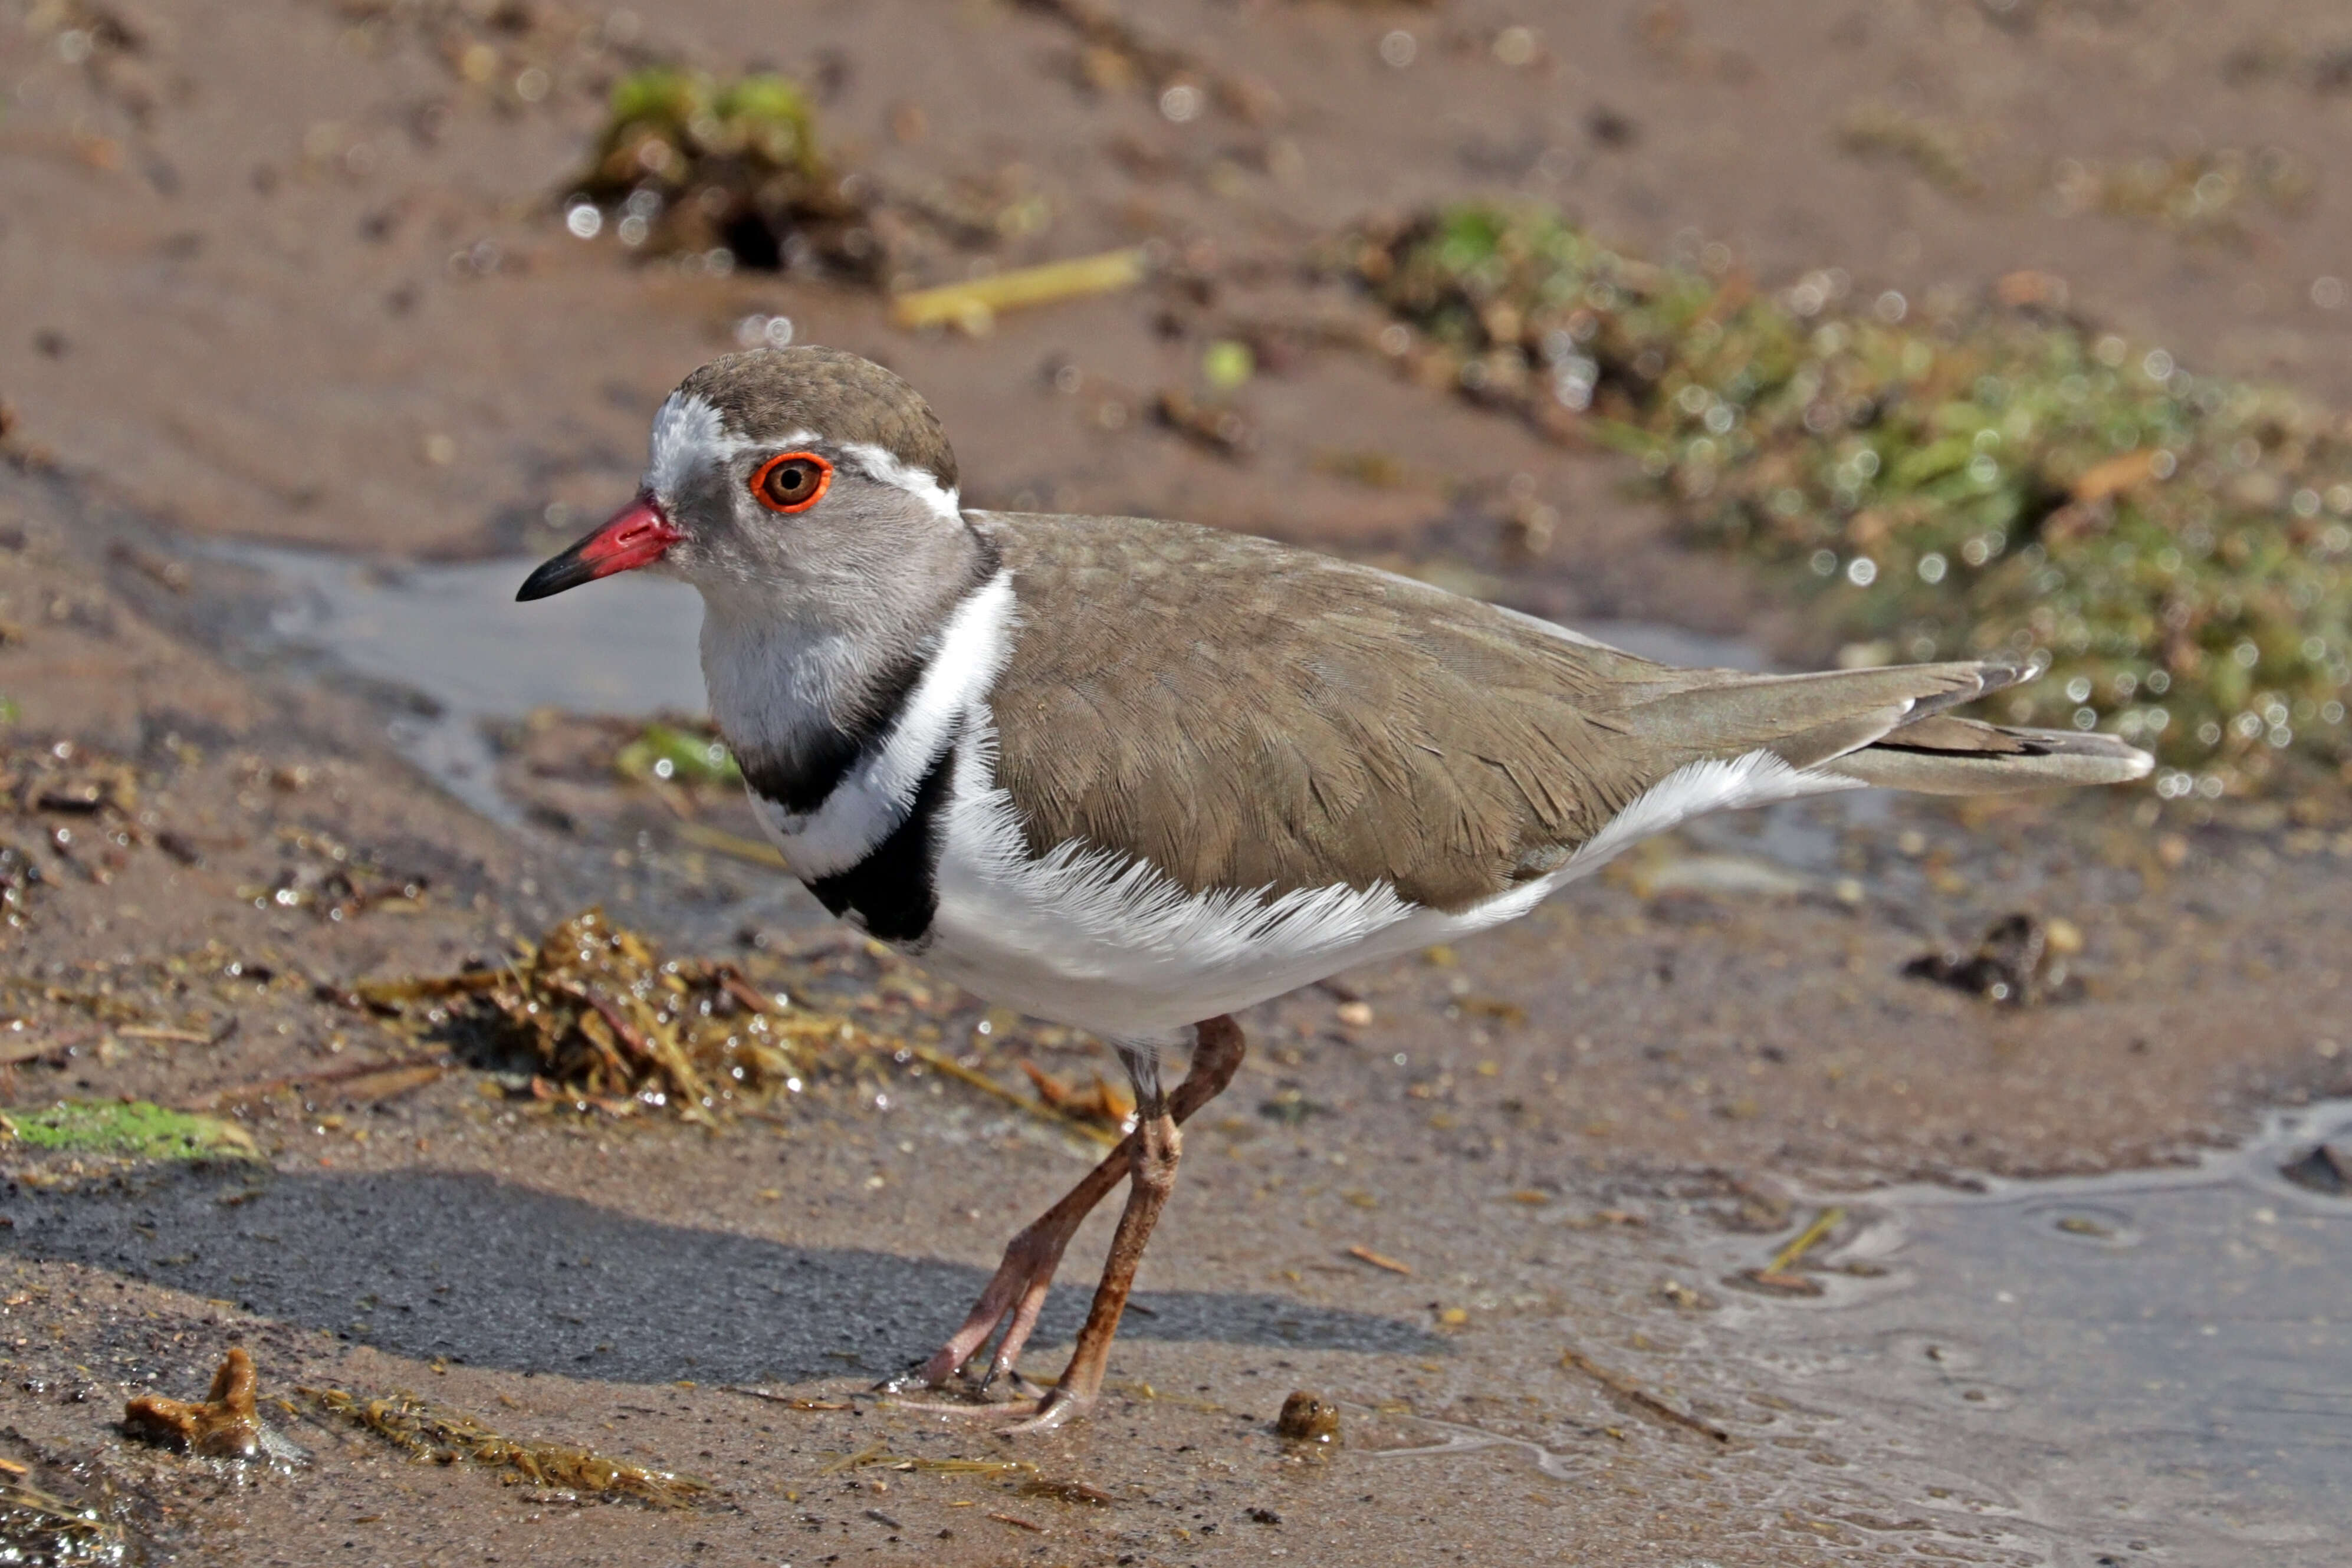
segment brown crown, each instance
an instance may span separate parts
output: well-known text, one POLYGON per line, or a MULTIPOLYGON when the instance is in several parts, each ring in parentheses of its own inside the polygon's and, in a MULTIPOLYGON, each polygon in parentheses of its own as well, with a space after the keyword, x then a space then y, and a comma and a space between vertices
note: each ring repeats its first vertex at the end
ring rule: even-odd
POLYGON ((814 345, 761 349, 723 356, 693 371, 677 391, 701 397, 717 409, 730 434, 754 440, 780 439, 795 431, 810 430, 833 442, 869 444, 936 477, 941 486, 952 489, 959 484, 956 460, 940 421, 918 391, 892 371, 848 351, 814 345))

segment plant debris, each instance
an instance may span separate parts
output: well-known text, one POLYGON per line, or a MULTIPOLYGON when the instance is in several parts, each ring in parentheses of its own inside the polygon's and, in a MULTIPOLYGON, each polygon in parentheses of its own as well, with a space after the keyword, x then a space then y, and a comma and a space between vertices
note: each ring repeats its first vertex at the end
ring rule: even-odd
POLYGON ((1143 250, 1129 247, 1089 256, 1050 262, 897 296, 893 305, 893 319, 900 327, 919 328, 951 325, 974 337, 992 330, 995 315, 1007 309, 1030 307, 1128 288, 1143 281, 1149 273, 1143 250))
POLYGON ((0 842, 0 921, 12 927, 22 927, 28 918, 33 893, 45 883, 39 862, 31 854, 13 843, 0 842))
POLYGON ((1981 193, 1985 184, 1974 167, 1967 141, 1960 133, 1940 122, 1914 116, 1877 102, 1857 106, 1841 123, 1837 136, 1842 148, 1857 155, 1887 157, 1904 162, 1934 185, 1954 195, 1974 196, 1981 193))
POLYGON ((2080 936, 2068 923, 2044 921, 2031 913, 2016 912, 1989 925, 1973 954, 1947 949, 1916 956, 1903 967, 1904 976, 1926 979, 2010 1006, 2027 1007, 2074 999, 2082 994, 2082 982, 2070 972, 2066 956, 2080 948, 2080 936))
POLYGON ((491 1430, 470 1416, 438 1407, 405 1394, 367 1399, 340 1389, 304 1388, 299 1390, 325 1411, 342 1416, 422 1458, 444 1465, 462 1460, 499 1471, 503 1482, 566 1490, 586 1495, 626 1498, 657 1507, 684 1507, 709 1491, 707 1482, 570 1445, 511 1437, 491 1430))
POLYGON ((0 1563, 38 1565, 42 1568, 112 1568, 131 1561, 130 1545, 121 1528, 107 1520, 97 1509, 58 1499, 18 1474, 0 1474, 0 1563))
POLYGON ((263 1452, 263 1431, 257 1410, 257 1378, 251 1358, 243 1346, 231 1347, 216 1370, 207 1396, 201 1402, 182 1401, 157 1395, 142 1395, 127 1402, 122 1426, 126 1435, 140 1441, 210 1458, 253 1458, 263 1452))
POLYGON ((2252 150, 2227 148, 2172 157, 2150 156, 2116 166, 2068 158, 2053 166, 2049 184, 2052 204, 2063 216, 2087 211, 2159 223, 2193 237, 2245 239, 2248 212, 2258 204, 2279 215, 2294 215, 2309 208, 2316 182, 2310 167, 2280 148, 2252 150))
POLYGON ((451 1065, 444 1053, 433 1056, 388 1061, 367 1061, 226 1086, 194 1096, 189 1108, 213 1108, 228 1102, 257 1099, 292 1089, 310 1091, 331 1085, 334 1098, 349 1104, 376 1104, 429 1085, 446 1074, 451 1065))
POLYGON ((1042 1498, 1068 1504, 1108 1508, 1113 1506, 1114 1499, 1102 1490, 1080 1481, 1034 1477, 1020 1481, 1014 1490, 1023 1497, 1042 1498))
POLYGON ((67 1101, 39 1110, 14 1110, 0 1117, 0 1149, 12 1145, 40 1151, 100 1155, 137 1160, 184 1160, 256 1157, 258 1151, 251 1134, 236 1124, 205 1115, 159 1107, 150 1103, 67 1101))
POLYGON ((854 1410, 856 1406, 853 1401, 787 1394, 742 1385, 720 1385, 721 1390, 803 1412, 831 1412, 854 1410))
POLYGON ((1853 298, 1843 274, 1811 273, 1780 293, 1759 292, 1719 245, 1664 266, 1610 251, 1548 207, 1469 204, 1357 231, 1341 262, 1396 319, 1373 336, 1380 350, 1421 378, 1520 416, 1560 438, 1595 441, 1632 453, 1699 538, 1756 553, 1816 586, 1853 664, 1998 655, 2043 663, 2043 677, 1994 699, 2001 722, 2106 730, 2158 752, 2162 797, 2306 791, 2328 774, 2352 779, 2352 434, 2343 420, 2278 391, 2187 372, 2168 351, 2089 329, 2038 303, 1964 308, 1957 299, 1853 298))
POLYGON ((610 218, 624 246, 664 252, 714 255, 754 269, 814 271, 875 285, 886 277, 887 256, 858 181, 835 176, 818 149, 814 111, 801 86, 779 75, 751 74, 725 81, 674 65, 651 65, 628 73, 613 87, 606 124, 568 203, 567 225, 581 237, 593 237, 610 218))
POLYGON ((778 849, 763 839, 753 839, 693 821, 677 822, 671 830, 680 840, 698 848, 750 863, 789 872, 790 863, 778 849))
POLYGON ((562 922, 508 964, 438 977, 362 984, 354 991, 364 1004, 399 1013, 415 1027, 457 1037, 480 1036, 489 1059, 530 1061, 534 1096, 623 1115, 642 1107, 668 1108, 691 1119, 707 1119, 721 1106, 759 1103, 779 1092, 799 1092, 822 1052, 891 1045, 845 1016, 761 992, 731 963, 664 958, 646 938, 612 924, 598 908, 562 922))
POLYGON ((1763 1267, 1745 1270, 1726 1283, 1750 1285, 1775 1294, 1812 1297, 1825 1293, 1820 1281, 1796 1270, 1808 1253, 1830 1236, 1846 1217, 1843 1207, 1825 1207, 1763 1267))
MULTIPOLYGON (((864 1449, 845 1455, 826 1455, 829 1461, 818 1473, 823 1478, 863 1469, 886 1469, 902 1471, 947 1474, 1013 1475, 1035 1476, 1038 1468, 1031 1461, 918 1458, 895 1453, 885 1442, 877 1441, 864 1449)), ((812 1402, 809 1408, 830 1408, 837 1406, 812 1402)))
POLYGON ((50 744, 14 744, 0 754, 0 798, 16 816, 37 824, 41 844, 53 861, 45 868, 32 848, 12 844, 0 849, 0 906, 8 925, 23 925, 29 916, 34 890, 68 873, 85 881, 106 885, 129 862, 131 852, 152 837, 139 817, 142 796, 139 771, 128 763, 95 753, 72 740, 59 740, 50 744))
POLYGON ((1279 118, 1284 106, 1273 88, 1253 77, 1219 72, 1191 53, 1156 40, 1125 20, 1107 0, 1019 0, 1024 8, 1051 16, 1073 31, 1081 41, 1073 73, 1079 84, 1101 95, 1137 89, 1150 96, 1165 119, 1179 124, 1196 120, 1213 103, 1250 124, 1265 124, 1279 118))
POLYGON ((2321 1143, 2280 1167, 2280 1176, 2304 1188, 2330 1196, 2352 1196, 2352 1148, 2321 1143))
POLYGON ((1025 1519, 1000 1511, 990 1511, 985 1516, 992 1521, 1003 1523, 1024 1531, 1044 1535, 1051 1534, 1050 1531, 1045 1526, 1025 1519))
POLYGON ((1288 1442, 1338 1447, 1341 1440, 1339 1411, 1337 1406, 1307 1391, 1294 1391, 1286 1396, 1275 1425, 1277 1436, 1288 1442))
POLYGON ((1258 438, 1255 424, 1242 413, 1220 397, 1196 397, 1183 387, 1163 387, 1156 395, 1151 408, 1157 422, 1215 455, 1235 461, 1244 458, 1255 450, 1258 438))
POLYGON ((1063 1116, 1124 1134, 1134 1113, 1133 1099, 1108 1082, 1098 1071, 1093 1074, 1091 1084, 1081 1090, 1066 1083, 1025 1058, 1019 1064, 1034 1086, 1040 1102, 1063 1116))
MULTIPOLYGON (((599 91, 625 64, 643 59, 636 16, 625 10, 577 9, 547 0, 335 0, 335 8, 352 27, 346 47, 376 53, 404 31, 468 88, 485 94, 504 111, 520 111, 577 92, 599 91)), ((437 134, 438 120, 420 115, 417 129, 420 138, 437 134)))

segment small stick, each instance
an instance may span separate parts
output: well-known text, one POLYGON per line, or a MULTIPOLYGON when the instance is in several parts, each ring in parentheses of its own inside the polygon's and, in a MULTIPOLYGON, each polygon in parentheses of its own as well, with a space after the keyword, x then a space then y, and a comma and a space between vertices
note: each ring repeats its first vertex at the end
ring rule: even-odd
POLYGON ((677 824, 673 830, 677 837, 696 846, 736 859, 789 872, 789 863, 782 853, 768 843, 695 821, 686 821, 677 824))
POLYGON ((985 1516, 991 1519, 1022 1530, 1042 1535, 1051 1533, 1045 1527, 1027 1520, 1002 1512, 992 1511, 985 1516))
POLYGON ((765 1015, 774 1012, 774 1004, 771 998, 760 993, 732 964, 717 966, 714 973, 719 984, 730 996, 755 1013, 765 1015))
POLYGON ((722 1385, 719 1391, 730 1393, 783 1406, 799 1411, 841 1411, 855 1408, 850 1402, 805 1398, 738 1385, 722 1385))
POLYGON ((998 311, 1125 288, 1143 280, 1147 270, 1143 251, 1132 248, 1016 269, 982 278, 897 295, 893 304, 893 319, 898 326, 912 328, 988 321, 998 311))
POLYGON ((899 1457, 891 1453, 884 1441, 877 1440, 865 1449, 854 1454, 845 1456, 818 1472, 820 1477, 830 1477, 846 1470, 877 1465, 889 1465, 900 1462, 899 1457))
POLYGON ((113 1031, 121 1038, 200 1044, 215 1043, 215 1035, 194 1030, 159 1026, 126 1026, 113 1031))
POLYGON ((1411 1276, 1415 1272, 1412 1266, 1372 1250, 1361 1245, 1355 1245, 1346 1249, 1346 1255, 1382 1270, 1402 1275, 1411 1276))
POLYGON ((1561 1365, 1583 1372, 1644 1412, 1664 1421, 1727 1444, 1731 1440, 1728 1432, 1675 1408, 1625 1377, 1605 1369, 1571 1347, 1563 1354, 1561 1365))
POLYGON ((259 1081, 222 1088, 181 1103, 180 1109, 199 1110, 228 1099, 240 1099, 272 1093, 281 1090, 353 1080, 379 1073, 429 1066, 445 1067, 452 1064, 444 1053, 383 1062, 355 1063, 334 1069, 259 1081))
POLYGON ((1845 1217, 1843 1207, 1832 1207, 1822 1210, 1810 1225, 1776 1254, 1761 1273, 1773 1276, 1782 1275, 1831 1232, 1845 1217))

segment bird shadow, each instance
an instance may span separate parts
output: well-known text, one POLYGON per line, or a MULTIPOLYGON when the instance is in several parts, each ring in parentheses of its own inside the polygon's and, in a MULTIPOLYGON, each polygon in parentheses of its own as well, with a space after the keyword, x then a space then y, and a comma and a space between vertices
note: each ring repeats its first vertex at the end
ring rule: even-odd
MULTIPOLYGON (((982 1286, 984 1271, 964 1264, 866 1249, 809 1247, 641 1218, 478 1173, 278 1174, 257 1185, 237 1169, 190 1167, 103 1189, 20 1191, 8 1197, 0 1254, 89 1265, 421 1359, 628 1382, 796 1380, 899 1370, 943 1341, 982 1286)), ((1134 1338, 1396 1354, 1433 1354, 1444 1343, 1413 1322, 1366 1312, 1317 1307, 1263 1292, 1140 1291, 1121 1333, 1134 1338)), ((1090 1294, 1082 1285, 1055 1291, 1035 1337, 1043 1343, 1072 1336, 1090 1294)))

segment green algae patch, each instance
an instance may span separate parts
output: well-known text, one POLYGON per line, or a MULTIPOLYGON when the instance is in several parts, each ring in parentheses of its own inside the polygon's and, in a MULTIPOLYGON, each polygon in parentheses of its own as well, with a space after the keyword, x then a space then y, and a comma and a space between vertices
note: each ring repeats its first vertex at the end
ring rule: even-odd
POLYGON ((623 246, 668 253, 714 253, 745 267, 771 270, 804 265, 867 283, 878 282, 886 257, 855 181, 837 177, 820 151, 814 110, 802 87, 781 75, 753 74, 728 79, 658 63, 627 73, 612 88, 606 120, 587 167, 575 178, 570 221, 574 234, 594 235, 608 218, 623 246), (581 215, 584 205, 596 215, 593 225, 581 215))
POLYGON ((1719 246, 1664 265, 1607 248, 1549 207, 1470 204, 1357 232, 1339 261, 1395 319, 1380 346, 1419 376, 1556 434, 1629 453, 1695 538, 1759 557, 1810 590, 1850 664, 2000 654, 2042 662, 2043 676, 1994 700, 1992 716, 2006 722, 2108 731, 2158 753, 2161 795, 2303 794, 2352 779, 2352 434, 2344 419, 2283 392, 2190 373, 2162 349, 2132 344, 2067 317, 2032 274, 2004 280, 2003 298, 1973 305, 1855 295, 1843 274, 1811 273, 1780 292, 1759 291, 1719 246))
POLYGON ((39 1110, 0 1113, 0 1147, 11 1144, 36 1150, 153 1161, 257 1157, 258 1148, 245 1128, 215 1117, 168 1109, 147 1103, 68 1101, 39 1110))

